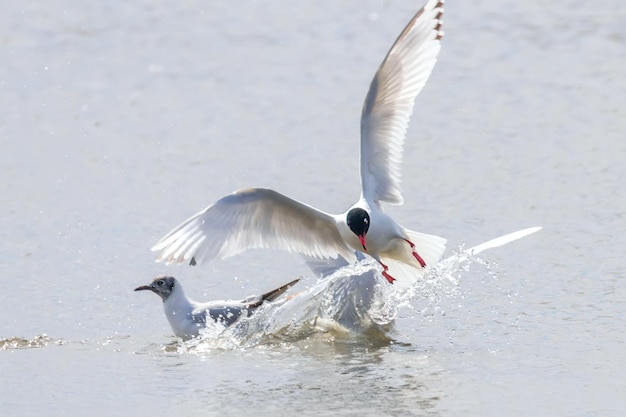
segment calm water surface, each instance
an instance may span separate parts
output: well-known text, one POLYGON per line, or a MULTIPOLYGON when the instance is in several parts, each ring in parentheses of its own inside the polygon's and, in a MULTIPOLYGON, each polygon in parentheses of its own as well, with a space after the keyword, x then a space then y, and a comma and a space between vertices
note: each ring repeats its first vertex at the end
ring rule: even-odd
POLYGON ((320 334, 240 348, 230 346, 180 347, 172 336, 157 297, 131 291, 161 272, 177 275, 189 295, 200 300, 246 296, 303 275, 303 289, 317 281, 297 255, 253 250, 233 259, 193 268, 157 265, 148 249, 169 229, 224 194, 244 186, 268 186, 330 212, 343 212, 358 196, 358 119, 363 98, 375 69, 420 2, 345 1, 321 6, 314 2, 161 2, 83 3, 60 1, 7 2, 0 17, 0 202, 0 261, 3 291, 0 300, 0 400, 2 415, 227 415, 254 410, 258 415, 621 416, 626 410, 626 285, 624 281, 626 117, 626 6, 622 1, 578 2, 501 1, 447 2, 443 51, 429 83, 418 98, 407 140, 403 168, 405 205, 387 210, 409 228, 448 237, 450 255, 464 243, 471 245, 527 226, 542 225, 543 231, 485 255, 404 309, 385 336, 320 334))

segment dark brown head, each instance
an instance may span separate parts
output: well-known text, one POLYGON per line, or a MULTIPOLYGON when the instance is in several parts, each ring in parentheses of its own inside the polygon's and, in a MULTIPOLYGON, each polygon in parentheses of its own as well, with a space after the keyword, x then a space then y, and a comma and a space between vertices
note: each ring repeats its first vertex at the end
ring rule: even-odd
POLYGON ((138 287, 133 291, 149 290, 160 296, 164 302, 165 302, 172 293, 177 285, 177 281, 174 277, 162 275, 155 278, 154 279, 151 284, 138 287))

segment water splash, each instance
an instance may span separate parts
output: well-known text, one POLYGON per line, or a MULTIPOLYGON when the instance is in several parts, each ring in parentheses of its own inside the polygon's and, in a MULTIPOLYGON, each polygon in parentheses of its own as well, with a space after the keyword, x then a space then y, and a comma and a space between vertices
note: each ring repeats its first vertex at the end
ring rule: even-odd
POLYGON ((381 274, 381 270, 375 261, 363 260, 355 264, 345 266, 326 276, 321 277, 317 282, 305 290, 281 301, 263 305, 251 317, 243 318, 228 328, 213 326, 204 329, 201 336, 185 343, 181 351, 205 352, 216 349, 246 348, 264 344, 298 341, 320 333, 326 334, 329 340, 340 340, 349 342, 355 339, 365 339, 389 344, 388 335, 401 308, 412 308, 418 301, 423 315, 435 310, 442 297, 451 297, 458 293, 458 276, 462 272, 461 265, 477 261, 476 257, 467 257, 460 247, 453 260, 438 265, 427 272, 422 280, 400 290, 389 284, 381 274))
POLYGON ((57 340, 52 339, 45 334, 35 336, 33 339, 28 339, 20 337, 12 337, 0 339, 0 351, 4 351, 18 349, 25 349, 42 348, 46 347, 50 345, 56 345, 56 346, 65 344, 65 341, 61 339, 57 340))
POLYGON ((186 343, 183 349, 200 352, 215 349, 247 348, 264 344, 291 342, 305 339, 318 334, 325 334, 328 340, 365 340, 389 343, 389 333, 401 308, 410 308, 424 316, 436 313, 443 298, 462 297, 459 285, 460 277, 469 271, 472 264, 486 265, 491 276, 497 276, 490 270, 491 264, 476 256, 487 249, 498 247, 541 230, 537 227, 522 230, 496 238, 474 247, 465 250, 462 244, 454 254, 428 269, 423 278, 407 285, 389 285, 382 276, 379 265, 374 260, 362 258, 358 263, 349 265, 344 261, 323 261, 307 260, 308 266, 321 277, 311 287, 279 301, 261 306, 252 317, 243 318, 228 328, 208 328, 201 337, 186 343))

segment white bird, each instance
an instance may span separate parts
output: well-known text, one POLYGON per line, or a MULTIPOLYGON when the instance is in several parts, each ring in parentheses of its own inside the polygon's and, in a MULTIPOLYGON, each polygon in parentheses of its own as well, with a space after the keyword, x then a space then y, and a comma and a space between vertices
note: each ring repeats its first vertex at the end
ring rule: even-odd
POLYGON ((200 329, 204 328, 212 321, 227 327, 231 325, 243 316, 249 316, 260 306, 265 302, 274 301, 300 280, 294 280, 278 288, 261 295, 252 295, 240 301, 226 300, 213 301, 202 303, 191 300, 187 298, 179 281, 174 277, 162 275, 155 278, 151 284, 138 287, 133 291, 149 290, 160 296, 163 301, 165 314, 173 331, 177 337, 187 340, 199 335, 200 329))
POLYGON ((352 263, 356 260, 354 250, 359 250, 374 258, 381 264, 385 278, 391 283, 396 279, 388 272, 390 263, 394 275, 402 274, 408 280, 420 278, 426 265, 435 265, 444 251, 446 240, 440 237, 416 232, 404 228, 383 212, 381 203, 403 204, 400 185, 400 167, 406 131, 416 97, 425 84, 434 66, 441 45, 443 0, 429 0, 410 21, 390 50, 372 80, 361 114, 361 198, 343 214, 332 215, 292 199, 273 190, 257 188, 243 189, 224 197, 178 226, 160 240, 151 250, 159 252, 157 261, 194 264, 218 258, 227 258, 250 248, 276 248, 319 258, 335 258, 339 255, 352 263))

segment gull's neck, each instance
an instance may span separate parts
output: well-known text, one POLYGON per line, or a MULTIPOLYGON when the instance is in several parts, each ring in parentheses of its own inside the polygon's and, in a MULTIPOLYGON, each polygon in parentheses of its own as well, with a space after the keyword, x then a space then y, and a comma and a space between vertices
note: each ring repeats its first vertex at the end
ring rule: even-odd
POLYGON ((193 322, 192 313, 195 303, 187 298, 180 284, 177 284, 167 299, 165 300, 163 305, 166 316, 174 333, 179 337, 186 339, 198 334, 198 326, 193 322))

